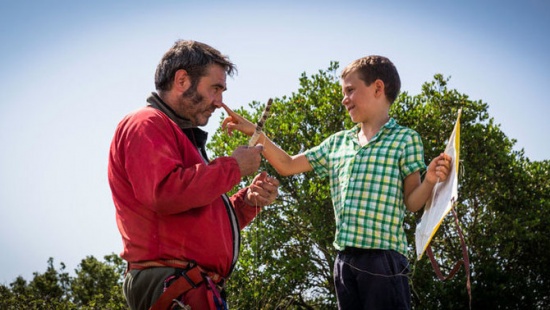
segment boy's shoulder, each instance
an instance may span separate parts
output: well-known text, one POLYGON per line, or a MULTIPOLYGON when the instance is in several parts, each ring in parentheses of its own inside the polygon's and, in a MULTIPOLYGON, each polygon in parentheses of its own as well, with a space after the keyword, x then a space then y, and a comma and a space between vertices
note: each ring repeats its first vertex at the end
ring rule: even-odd
POLYGON ((357 133, 359 131, 360 127, 358 126, 359 125, 355 126, 350 129, 345 129, 334 133, 329 136, 326 140, 339 140, 344 139, 348 137, 354 137, 357 133))
POLYGON ((418 132, 415 130, 409 127, 402 125, 399 124, 395 119, 391 118, 389 122, 388 120, 387 127, 391 130, 393 130, 397 132, 406 133, 416 135, 418 135, 418 132))

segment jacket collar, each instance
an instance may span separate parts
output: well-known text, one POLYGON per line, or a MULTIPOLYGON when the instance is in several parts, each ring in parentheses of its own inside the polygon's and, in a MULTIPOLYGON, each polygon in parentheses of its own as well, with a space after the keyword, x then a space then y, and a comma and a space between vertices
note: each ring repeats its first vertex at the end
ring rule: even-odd
POLYGON ((152 92, 150 96, 147 98, 148 106, 152 107, 159 110, 169 117, 173 121, 178 125, 187 136, 192 143, 200 150, 204 152, 207 139, 208 133, 193 125, 190 120, 180 116, 169 106, 164 102, 156 92, 152 92))

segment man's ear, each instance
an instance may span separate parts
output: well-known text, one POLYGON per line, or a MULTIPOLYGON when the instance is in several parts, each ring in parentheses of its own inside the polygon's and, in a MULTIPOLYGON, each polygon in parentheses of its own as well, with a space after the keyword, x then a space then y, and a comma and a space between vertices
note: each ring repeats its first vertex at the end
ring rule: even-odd
POLYGON ((175 72, 174 76, 173 85, 173 89, 177 91, 182 93, 184 92, 191 87, 191 80, 186 70, 182 69, 180 69, 175 72))

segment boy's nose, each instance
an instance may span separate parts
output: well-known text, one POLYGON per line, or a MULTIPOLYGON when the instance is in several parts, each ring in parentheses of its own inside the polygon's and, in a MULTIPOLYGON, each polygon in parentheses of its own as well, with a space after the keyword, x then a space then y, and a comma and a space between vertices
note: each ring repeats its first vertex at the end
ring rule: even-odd
POLYGON ((347 96, 344 96, 341 102, 344 106, 345 105, 349 99, 347 96))

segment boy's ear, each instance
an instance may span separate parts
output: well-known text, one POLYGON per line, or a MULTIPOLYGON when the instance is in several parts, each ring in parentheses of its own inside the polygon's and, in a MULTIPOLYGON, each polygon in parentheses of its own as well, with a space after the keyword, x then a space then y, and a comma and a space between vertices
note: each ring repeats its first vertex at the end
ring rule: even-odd
POLYGON ((184 92, 191 86, 191 80, 186 70, 182 69, 175 71, 173 83, 173 89, 183 93, 184 92))
POLYGON ((377 97, 383 95, 385 95, 385 85, 383 81, 379 79, 378 79, 374 81, 375 89, 375 96, 377 97))

